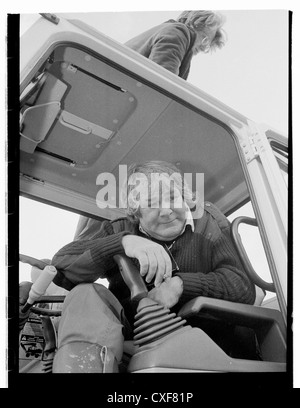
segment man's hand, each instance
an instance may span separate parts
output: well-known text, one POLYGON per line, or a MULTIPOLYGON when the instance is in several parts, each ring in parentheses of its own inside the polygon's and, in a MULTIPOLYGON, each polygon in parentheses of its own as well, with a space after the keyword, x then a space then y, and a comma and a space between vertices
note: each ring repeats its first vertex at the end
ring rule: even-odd
POLYGON ((180 297, 183 291, 183 282, 181 278, 176 276, 164 282, 158 287, 153 288, 148 294, 148 297, 160 304, 166 306, 164 307, 170 308, 178 303, 180 297))
POLYGON ((172 272, 172 263, 170 257, 162 246, 152 241, 145 238, 133 235, 125 235, 122 239, 122 244, 126 255, 129 257, 138 259, 140 266, 140 273, 142 276, 146 276, 146 282, 150 283, 155 276, 154 284, 156 288, 158 286, 165 280, 170 279, 172 272))

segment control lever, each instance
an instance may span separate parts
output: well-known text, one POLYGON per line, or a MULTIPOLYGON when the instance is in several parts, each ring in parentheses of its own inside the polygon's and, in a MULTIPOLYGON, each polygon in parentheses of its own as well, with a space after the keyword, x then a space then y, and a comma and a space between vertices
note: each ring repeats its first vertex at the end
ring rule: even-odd
POLYGON ((113 257, 117 263, 121 274, 126 284, 130 290, 131 296, 131 301, 137 301, 138 303, 134 326, 134 344, 137 346, 142 347, 154 342, 159 339, 161 340, 172 333, 177 332, 182 329, 186 322, 182 317, 177 317, 175 313, 170 313, 169 309, 159 304, 155 301, 147 297, 148 293, 147 287, 137 268, 127 256, 121 255, 117 255, 113 257))
POLYGON ((26 255, 20 254, 19 256, 19 260, 20 262, 29 264, 34 267, 36 267, 42 270, 49 264, 41 260, 26 255))
POLYGON ((55 266, 49 265, 44 262, 31 257, 23 256, 25 255, 20 255, 20 261, 28 263, 41 269, 43 269, 40 275, 34 283, 32 284, 27 301, 21 310, 22 313, 26 313, 32 306, 38 300, 43 296, 51 282, 52 282, 57 272, 55 266))
POLYGON ((115 255, 114 258, 115 261, 118 265, 121 274, 126 284, 130 291, 131 295, 131 301, 139 301, 143 298, 147 297, 148 291, 145 283, 137 268, 132 262, 130 258, 124 255, 115 255))

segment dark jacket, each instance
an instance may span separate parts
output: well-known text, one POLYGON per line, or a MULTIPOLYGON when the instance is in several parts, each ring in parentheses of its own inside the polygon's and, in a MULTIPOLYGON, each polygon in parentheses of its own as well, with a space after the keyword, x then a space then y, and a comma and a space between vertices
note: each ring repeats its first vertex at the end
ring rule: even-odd
MULTIPOLYGON (((195 229, 193 233, 189 226, 182 235, 178 237, 172 248, 172 254, 179 267, 179 271, 175 273, 183 280, 183 293, 180 300, 182 304, 198 296, 205 296, 237 302, 253 304, 255 299, 255 291, 254 286, 249 280, 241 265, 230 236, 230 224, 226 217, 211 203, 205 203, 203 216, 195 221, 195 229)), ((69 291, 79 283, 95 281, 99 278, 106 278, 109 282, 109 288, 121 302, 130 295, 112 256, 125 253, 121 242, 123 235, 129 234, 142 235, 137 226, 131 223, 125 217, 113 221, 91 222, 92 228, 83 231, 77 240, 65 246, 53 257, 52 264, 59 270, 53 282, 69 291)))
POLYGON ((174 20, 169 20, 144 32, 125 43, 125 45, 136 51, 140 54, 151 60, 184 79, 187 79, 193 54, 192 50, 196 37, 196 33, 182 23, 177 22, 174 20))

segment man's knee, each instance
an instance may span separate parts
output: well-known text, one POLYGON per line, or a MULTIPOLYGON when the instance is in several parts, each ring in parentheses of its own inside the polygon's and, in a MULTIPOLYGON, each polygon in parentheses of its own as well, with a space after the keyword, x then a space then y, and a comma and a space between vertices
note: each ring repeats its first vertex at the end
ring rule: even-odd
POLYGON ((122 307, 118 301, 114 296, 105 286, 93 283, 84 283, 76 286, 66 297, 58 330, 58 343, 59 349, 66 344, 74 342, 85 342, 102 346, 106 346, 116 357, 118 361, 122 355, 124 335, 123 334, 123 325, 121 319, 121 313, 122 307))
POLYGON ((68 297, 70 296, 68 295, 74 296, 80 294, 78 295, 82 295, 95 292, 99 294, 104 293, 109 290, 103 285, 98 283, 81 283, 79 284, 78 284, 71 290, 67 296, 68 297))
POLYGON ((107 296, 106 293, 108 289, 102 285, 94 283, 80 283, 73 288, 66 296, 63 308, 63 312, 71 306, 78 305, 82 311, 87 310, 87 305, 90 305, 94 303, 101 304, 101 303, 106 304, 106 300, 107 296), (84 305, 86 306, 84 309, 83 306, 84 305))
POLYGON ((107 289, 104 285, 96 283, 82 283, 74 287, 67 296, 65 300, 64 309, 70 308, 70 303, 73 308, 75 304, 79 306, 83 314, 85 312, 90 313, 91 309, 95 307, 95 311, 103 310, 108 315, 113 315, 120 322, 124 323, 124 312, 122 306, 118 300, 109 289, 107 289))

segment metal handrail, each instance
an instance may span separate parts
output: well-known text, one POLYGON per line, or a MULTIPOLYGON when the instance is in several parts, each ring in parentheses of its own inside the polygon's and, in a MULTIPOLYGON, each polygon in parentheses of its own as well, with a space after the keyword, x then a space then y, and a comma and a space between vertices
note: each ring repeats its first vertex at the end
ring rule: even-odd
POLYGON ((269 283, 263 280, 256 272, 253 268, 251 263, 248 257, 240 236, 238 230, 239 224, 243 223, 254 226, 258 226, 256 219, 244 216, 239 217, 235 218, 231 225, 231 235, 239 256, 243 266, 248 276, 254 284, 264 290, 272 292, 276 292, 274 283, 269 283))

